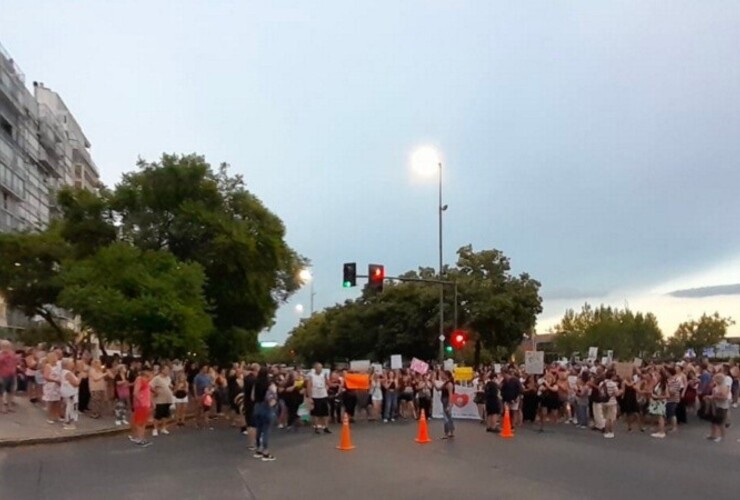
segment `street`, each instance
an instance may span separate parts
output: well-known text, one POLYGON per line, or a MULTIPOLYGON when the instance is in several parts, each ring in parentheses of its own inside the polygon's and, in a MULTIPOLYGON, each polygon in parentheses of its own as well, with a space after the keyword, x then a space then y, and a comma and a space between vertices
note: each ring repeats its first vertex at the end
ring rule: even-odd
MULTIPOLYGON (((596 433, 560 424, 540 434, 530 429, 521 429, 513 440, 505 440, 486 432, 476 422, 459 422, 455 441, 419 445, 414 442, 416 427, 413 423, 381 424, 356 424, 351 435, 357 449, 350 452, 338 452, 339 427, 332 436, 317 436, 305 429, 295 435, 276 430, 273 449, 279 460, 268 464, 251 458, 243 438, 230 428, 218 427, 213 432, 188 430, 155 439, 152 448, 136 449, 122 435, 61 444, 0 450, 0 496, 3 500, 126 499, 306 499, 347 497, 356 499, 473 498, 559 498, 670 499, 711 497, 715 500, 737 498, 739 482, 737 475, 740 453, 737 432, 731 428, 725 441, 717 444, 705 441, 706 426, 696 422, 659 441, 639 432, 628 434, 620 427, 614 440, 606 440, 596 433)), ((440 435, 441 421, 432 421, 430 427, 433 438, 440 435)))

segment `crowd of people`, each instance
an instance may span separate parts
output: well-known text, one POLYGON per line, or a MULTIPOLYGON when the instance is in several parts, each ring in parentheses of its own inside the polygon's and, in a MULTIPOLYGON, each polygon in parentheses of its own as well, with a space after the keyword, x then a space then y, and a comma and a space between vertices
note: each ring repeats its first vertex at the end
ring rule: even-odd
POLYGON ((513 426, 532 425, 543 431, 546 425, 572 424, 581 429, 594 429, 608 439, 614 438, 618 420, 623 420, 627 431, 653 429, 650 435, 661 440, 691 418, 705 419, 712 425, 708 439, 720 442, 729 423, 729 408, 737 407, 740 370, 736 364, 681 361, 672 363, 650 363, 619 375, 612 365, 595 362, 552 363, 542 374, 527 374, 522 365, 508 364, 479 368, 470 382, 455 382, 452 372, 433 368, 423 375, 408 369, 373 368, 361 375, 366 384, 358 386, 348 383, 359 374, 344 370, 326 370, 318 363, 308 370, 287 366, 263 366, 236 362, 227 368, 177 360, 152 362, 115 356, 100 360, 85 352, 75 358, 59 348, 34 347, 17 353, 9 341, 0 342, 0 393, 3 413, 14 410, 14 393, 23 392, 31 403, 45 410, 48 423, 74 431, 82 413, 92 420, 112 415, 116 426, 131 426, 130 440, 139 448, 152 445, 146 430, 151 427, 151 438, 170 435, 171 426, 186 427, 188 416, 193 415, 197 429, 213 429, 214 419, 222 419, 245 434, 254 457, 264 461, 276 460, 269 447, 273 427, 291 432, 304 425, 318 434, 331 434, 331 424, 361 418, 386 424, 405 419, 432 418, 435 403, 444 421, 444 439, 454 439, 453 402, 456 388, 462 384, 474 388, 480 420, 487 432, 498 433, 500 418, 507 409, 513 426))

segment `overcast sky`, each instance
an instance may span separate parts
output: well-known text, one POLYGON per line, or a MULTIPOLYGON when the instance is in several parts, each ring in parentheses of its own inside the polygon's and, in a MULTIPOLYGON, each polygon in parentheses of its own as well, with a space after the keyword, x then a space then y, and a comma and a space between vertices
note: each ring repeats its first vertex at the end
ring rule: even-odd
MULTIPOLYGON (((342 262, 383 263, 391 275, 437 262, 436 183, 413 177, 408 158, 417 145, 433 144, 444 154, 445 224, 445 261, 452 262, 456 248, 471 242, 476 249, 499 248, 512 258, 515 271, 526 271, 542 282, 545 307, 538 329, 545 332, 568 307, 578 307, 586 300, 654 311, 667 334, 682 320, 717 310, 740 319, 740 294, 704 298, 666 295, 674 290, 740 283, 740 3, 733 1, 466 1, 462 0, 288 1, 116 1, 3 0, 0 12, 0 40, 31 80, 41 81, 61 94, 93 144, 92 152, 107 185, 115 184, 140 156, 152 160, 164 152, 201 152, 214 164, 225 160, 244 175, 250 189, 286 222, 290 244, 313 261, 317 309, 360 293, 340 288, 342 262)), ((294 306, 309 303, 309 290, 303 290, 280 312, 276 326, 261 338, 281 341, 299 319, 294 306)))

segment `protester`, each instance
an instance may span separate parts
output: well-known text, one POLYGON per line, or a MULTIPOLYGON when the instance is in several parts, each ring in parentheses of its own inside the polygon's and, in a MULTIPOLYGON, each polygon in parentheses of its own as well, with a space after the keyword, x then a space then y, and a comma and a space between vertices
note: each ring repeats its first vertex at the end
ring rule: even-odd
POLYGON ((71 358, 64 358, 62 361, 62 367, 60 389, 60 396, 62 397, 64 408, 64 422, 63 429, 68 430, 75 430, 78 419, 78 396, 80 380, 76 375, 74 370, 76 366, 75 361, 71 358))
POLYGON ((267 368, 263 367, 259 369, 254 385, 253 394, 253 398, 255 413, 256 437, 254 458, 258 458, 266 462, 275 460, 275 456, 270 453, 269 448, 269 438, 271 426, 275 416, 274 411, 277 404, 277 394, 275 386, 269 380, 267 368))
POLYGON ((171 405, 174 404, 174 397, 172 391, 172 382, 170 376, 170 370, 168 366, 160 367, 159 373, 152 379, 150 386, 154 407, 154 427, 152 433, 152 437, 157 437, 160 433, 164 435, 170 435, 167 426, 171 417, 171 405))
POLYGON ((145 439, 146 431, 146 426, 150 418, 152 402, 150 388, 151 370, 145 365, 134 382, 133 393, 133 408, 134 412, 132 426, 132 435, 128 437, 139 447, 147 447, 151 445, 151 442, 145 439))
POLYGON ((1 413, 5 413, 14 411, 14 403, 13 399, 16 387, 16 372, 19 361, 17 356, 13 350, 12 342, 3 339, 0 343, 0 399, 5 398, 2 402, 2 406, 1 413))
POLYGON ((323 430, 324 433, 332 433, 328 427, 329 408, 328 401, 328 390, 327 392, 328 381, 326 376, 323 372, 323 367, 320 363, 316 363, 313 370, 309 375, 307 381, 307 393, 312 407, 311 414, 313 418, 314 431, 318 434, 323 430))

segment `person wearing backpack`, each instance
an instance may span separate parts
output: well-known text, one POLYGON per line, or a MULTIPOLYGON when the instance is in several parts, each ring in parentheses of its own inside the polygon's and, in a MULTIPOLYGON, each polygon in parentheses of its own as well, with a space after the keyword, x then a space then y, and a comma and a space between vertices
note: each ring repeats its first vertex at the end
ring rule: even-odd
POLYGON ((261 367, 257 375, 252 391, 251 398, 254 404, 254 415, 256 431, 256 448, 253 457, 266 462, 277 460, 269 451, 269 436, 278 401, 277 389, 274 383, 270 381, 267 367, 261 367))
POLYGON ((605 378, 600 385, 600 398, 602 401, 602 412, 604 420, 604 432, 603 437, 609 439, 615 437, 613 430, 617 417, 617 408, 618 404, 617 399, 621 394, 617 380, 616 372, 610 369, 606 374, 605 378))

